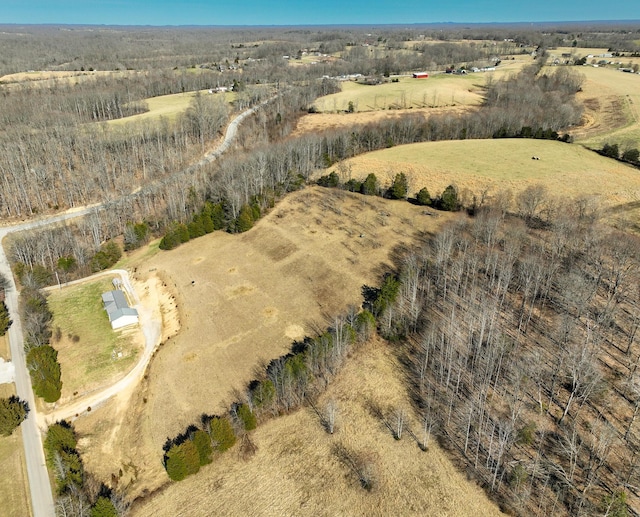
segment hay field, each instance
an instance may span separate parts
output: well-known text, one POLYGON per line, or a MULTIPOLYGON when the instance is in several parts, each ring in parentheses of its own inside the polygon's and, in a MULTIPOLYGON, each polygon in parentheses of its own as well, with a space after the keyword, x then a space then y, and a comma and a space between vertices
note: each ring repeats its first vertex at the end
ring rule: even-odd
POLYGON ((362 155, 346 161, 340 168, 351 171, 353 178, 364 179, 368 173, 373 172, 383 184, 390 184, 396 172, 404 172, 408 177, 411 195, 426 186, 432 195, 438 195, 450 184, 456 184, 460 190, 467 189, 478 195, 487 190, 494 193, 505 188, 512 189, 516 193, 535 183, 544 183, 548 187, 550 194, 567 196, 590 195, 599 196, 605 206, 612 207, 640 201, 640 171, 632 167, 601 156, 580 146, 551 141, 527 139, 496 139, 431 142, 399 146, 362 155), (538 156, 540 160, 531 160, 532 156, 538 156))
POLYGON ((384 110, 452 106, 476 106, 482 101, 482 86, 485 77, 481 74, 455 75, 441 73, 433 75, 426 79, 414 79, 410 77, 401 77, 397 83, 392 82, 374 86, 361 84, 351 81, 342 82, 342 92, 318 98, 314 105, 319 112, 329 112, 348 111, 349 102, 353 102, 354 110, 358 112, 384 110))
POLYGON ((588 66, 579 67, 579 72, 585 75, 583 91, 578 93, 577 98, 585 107, 582 125, 571 131, 576 141, 593 148, 601 148, 604 143, 619 143, 622 149, 629 147, 640 147, 640 75, 621 72, 612 68, 596 68, 588 66))
POLYGON ((352 305, 362 304, 361 289, 363 285, 378 285, 382 274, 392 267, 392 255, 397 246, 422 238, 424 232, 434 232, 451 214, 425 215, 423 208, 409 204, 314 187, 287 196, 249 232, 239 235, 217 232, 190 242, 170 252, 160 253, 136 265, 138 282, 158 277, 172 293, 178 307, 181 328, 177 336, 165 340, 152 361, 144 384, 124 409, 116 399, 76 420, 76 427, 84 437, 81 443, 83 459, 88 469, 107 483, 121 468, 125 476, 121 486, 130 483, 134 496, 157 488, 168 480, 161 463, 162 446, 168 436, 175 436, 202 414, 219 412, 234 399, 233 389, 242 390, 254 376, 255 367, 287 352, 293 341, 327 328, 328 319, 352 305))
MULTIPOLYGON (((10 437, 0 437, 0 513, 7 517, 23 517, 31 515, 30 500, 28 489, 28 480, 24 455, 21 429, 17 428, 10 437)), ((5 398, 15 394, 14 384, 0 384, 0 397, 5 398)))
POLYGON ((116 331, 112 330, 101 300, 102 293, 114 289, 111 281, 114 277, 103 277, 78 284, 49 291, 48 303, 54 315, 52 327, 54 333, 52 344, 58 352, 58 359, 61 365, 63 386, 62 391, 61 404, 86 394, 100 387, 107 386, 124 375, 135 363, 144 345, 144 337, 138 327, 116 331))
MULTIPOLYGON (((317 404, 318 409, 325 407, 328 399, 336 400, 339 409, 337 430, 331 436, 323 430, 319 417, 311 408, 304 408, 286 416, 268 422, 252 433, 251 438, 257 447, 256 455, 248 459, 240 459, 236 447, 190 478, 170 485, 163 491, 132 510, 132 517, 163 517, 208 515, 299 516, 339 516, 354 515, 371 516, 416 515, 451 517, 501 515, 496 505, 490 502, 482 491, 457 470, 433 439, 429 450, 422 452, 413 438, 406 431, 399 442, 394 439, 383 421, 397 407, 409 408, 409 400, 398 374, 401 367, 388 344, 377 340, 361 346, 317 404), (374 475, 374 486, 370 493, 361 487, 354 473, 341 461, 336 451, 341 446, 353 457, 362 456, 374 475), (379 408, 384 418, 375 415, 373 408, 379 408)), ((410 427, 419 435, 417 416, 410 411, 410 427)))
MULTIPOLYGON (((147 112, 105 122, 107 124, 111 126, 140 122, 156 122, 163 118, 172 121, 187 110, 196 92, 184 92, 186 93, 173 94, 149 98, 142 101, 146 103, 149 108, 147 112)), ((225 101, 231 103, 236 95, 232 92, 227 93, 218 93, 214 95, 224 95, 225 101)), ((206 89, 199 92, 203 95, 210 95, 206 89)))

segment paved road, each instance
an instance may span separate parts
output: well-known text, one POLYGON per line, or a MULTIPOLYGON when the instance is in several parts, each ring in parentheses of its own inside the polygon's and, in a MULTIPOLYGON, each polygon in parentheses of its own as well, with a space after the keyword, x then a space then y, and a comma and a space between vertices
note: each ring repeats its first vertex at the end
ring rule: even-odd
MULTIPOLYGON (((15 381, 17 395, 29 404, 30 412, 28 417, 21 425, 31 497, 33 517, 55 517, 54 503, 43 451, 41 430, 38 424, 45 423, 45 415, 38 415, 24 351, 22 327, 18 312, 18 295, 10 266, 3 245, 0 245, 0 273, 6 277, 9 283, 5 300, 13 322, 8 332, 12 361, 15 368, 15 381)), ((85 408, 97 405, 140 378, 153 352, 156 342, 160 335, 160 329, 148 322, 142 327, 145 334, 145 350, 140 362, 127 376, 117 383, 101 392, 81 401, 85 408)), ((0 226, 0 244, 8 234, 37 228, 83 216, 103 209, 102 203, 93 206, 77 208, 64 213, 6 226, 0 226)), ((203 165, 212 162, 229 149, 235 138, 240 124, 264 105, 273 98, 245 111, 232 120, 227 129, 222 143, 214 150, 186 170, 194 170, 203 165)), ((74 404, 66 408, 62 408, 56 411, 53 416, 46 418, 46 422, 52 423, 51 418, 65 418, 82 412, 74 404)), ((126 288, 131 289, 138 304, 139 303, 127 277, 126 288)))

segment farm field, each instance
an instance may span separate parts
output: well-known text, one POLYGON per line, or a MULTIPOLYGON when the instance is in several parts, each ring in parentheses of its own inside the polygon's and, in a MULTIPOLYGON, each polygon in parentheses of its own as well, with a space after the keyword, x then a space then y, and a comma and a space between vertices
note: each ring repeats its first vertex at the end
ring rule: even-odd
MULTIPOLYGON (((640 176, 635 168, 601 156, 580 146, 552 141, 525 139, 495 139, 431 142, 406 145, 365 154, 346 161, 340 168, 349 171, 354 178, 363 179, 371 172, 375 173, 382 185, 389 185, 397 172, 405 172, 409 181, 409 191, 412 196, 425 185, 432 195, 438 195, 450 184, 456 184, 460 190, 467 189, 473 194, 478 195, 487 190, 489 194, 508 188, 516 193, 533 184, 544 183, 552 196, 598 196, 605 207, 622 207, 640 200, 640 176), (540 160, 531 160, 532 156, 537 156, 540 160)), ((640 214, 634 211, 626 214, 636 219, 640 214)))
POLYGON ((628 147, 640 147, 640 75, 621 72, 612 68, 596 68, 588 66, 578 68, 580 72, 585 75, 585 81, 581 92, 577 93, 577 98, 585 107, 585 112, 583 116, 584 123, 570 132, 574 135, 575 141, 592 148, 601 148, 604 143, 618 143, 623 150, 628 147))
MULTIPOLYGON (((187 110, 196 92, 186 92, 149 98, 142 101, 146 103, 149 109, 147 112, 106 122, 106 124, 113 126, 138 122, 157 122, 162 118, 172 121, 187 110)), ((225 100, 229 103, 233 101, 236 95, 232 92, 221 94, 219 93, 214 95, 224 95, 225 100)), ((199 92, 203 95, 210 95, 206 89, 199 92)))
POLYGON ((106 482, 122 468, 124 476, 120 486, 130 484, 134 496, 154 490, 168 481, 161 463, 162 447, 168 436, 175 436, 204 412, 211 414, 223 410, 234 399, 233 390, 243 390, 261 364, 287 352, 294 341, 326 328, 331 318, 351 306, 362 304, 362 285, 378 285, 383 273, 391 268, 394 251, 404 243, 411 243, 436 230, 451 214, 425 215, 425 208, 408 204, 313 187, 289 195, 249 232, 239 235, 217 232, 190 242, 170 252, 162 252, 135 265, 137 281, 143 284, 154 278, 159 279, 174 297, 179 312, 180 332, 174 337, 165 340, 152 361, 145 382, 124 410, 116 399, 74 422, 82 437, 82 456, 87 469, 106 482))
MULTIPOLYGON (((250 435, 257 448, 256 454, 248 459, 240 459, 236 448, 214 459, 213 464, 203 468, 198 474, 178 483, 173 483, 160 493, 136 506, 131 513, 133 517, 189 515, 245 515, 278 516, 284 515, 317 516, 351 515, 386 516, 390 515, 495 516, 501 515, 496 505, 490 502, 480 488, 467 480, 462 472, 458 471, 433 439, 427 451, 423 452, 407 431, 397 442, 385 424, 394 408, 409 407, 408 395, 397 373, 401 366, 388 344, 377 339, 361 346, 316 405, 319 409, 324 407, 329 399, 335 400, 339 408, 338 425, 333 436, 325 432, 317 414, 309 407, 265 423, 250 435), (368 465, 374 477, 374 487, 369 493, 361 487, 357 478, 339 457, 337 450, 339 446, 368 465), (375 416, 375 407, 383 416, 375 416)), ((421 440, 420 425, 417 416, 410 411, 410 427, 421 440)))
POLYGON ((78 396, 84 395, 102 386, 109 385, 122 376, 134 365, 144 345, 144 337, 138 327, 116 331, 112 330, 101 300, 101 294, 114 289, 111 280, 115 277, 108 276, 59 289, 54 288, 49 291, 49 306, 54 315, 52 344, 58 352, 58 359, 61 365, 63 386, 60 403, 65 403, 78 396))
POLYGON ((332 112, 347 111, 351 101, 355 112, 416 108, 478 105, 482 99, 482 85, 484 81, 484 74, 455 75, 439 73, 424 79, 414 79, 410 77, 400 77, 398 82, 392 82, 374 86, 361 84, 351 81, 342 82, 342 92, 321 97, 313 104, 319 112, 332 112))
MULTIPOLYGON (((10 437, 0 437, 0 508, 3 516, 10 517, 25 517, 31 514, 28 490, 28 484, 21 430, 17 428, 10 437)), ((14 384, 0 384, 0 397, 5 398, 15 394, 14 384)))

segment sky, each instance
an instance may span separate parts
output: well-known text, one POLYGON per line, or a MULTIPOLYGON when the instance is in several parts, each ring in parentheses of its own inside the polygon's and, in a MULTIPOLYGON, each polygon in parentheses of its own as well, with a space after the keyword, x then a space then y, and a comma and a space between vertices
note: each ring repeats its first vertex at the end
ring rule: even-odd
POLYGON ((469 23, 616 20, 640 20, 640 0, 620 0, 612 4, 594 0, 539 0, 532 2, 509 0, 316 0, 279 0, 275 1, 245 0, 0 0, 0 23, 31 24, 93 24, 116 25, 315 25, 338 24, 397 24, 450 22, 469 23))

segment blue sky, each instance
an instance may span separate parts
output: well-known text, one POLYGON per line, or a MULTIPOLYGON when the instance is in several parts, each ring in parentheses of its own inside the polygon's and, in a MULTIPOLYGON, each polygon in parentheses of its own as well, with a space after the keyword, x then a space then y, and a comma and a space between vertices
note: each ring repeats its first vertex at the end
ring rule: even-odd
POLYGON ((37 24, 49 23, 58 24, 178 25, 291 25, 314 24, 387 24, 454 22, 462 23, 609 20, 640 20, 640 0, 625 0, 616 2, 610 10, 609 4, 593 0, 540 0, 533 2, 520 2, 513 0, 346 0, 282 0, 276 1, 244 0, 173 0, 0 0, 0 23, 37 24))

